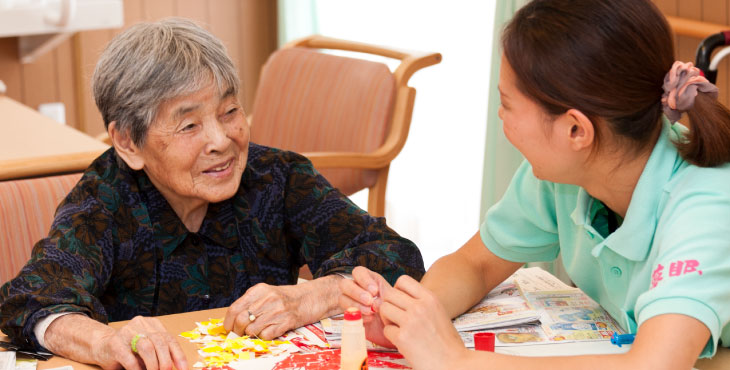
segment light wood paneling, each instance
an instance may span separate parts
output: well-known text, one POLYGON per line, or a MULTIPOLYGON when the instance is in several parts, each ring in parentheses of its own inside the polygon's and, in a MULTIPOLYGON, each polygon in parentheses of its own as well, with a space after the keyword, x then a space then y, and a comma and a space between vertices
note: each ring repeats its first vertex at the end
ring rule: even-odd
POLYGON ((56 62, 55 53, 50 52, 40 56, 32 63, 21 65, 21 73, 23 77, 23 102, 36 110, 41 103, 57 101, 58 82, 57 75, 55 68, 56 62), (43 88, 35 88, 39 86, 43 88))
POLYGON ((241 5, 239 20, 239 32, 241 36, 241 63, 239 68, 243 94, 243 105, 247 113, 252 113, 252 108, 259 79, 260 69, 274 50, 277 43, 277 7, 260 1, 243 1, 241 5))
POLYGON ((264 0, 124 0, 124 25, 123 29, 86 31, 77 33, 70 39, 32 64, 20 65, 17 53, 17 38, 0 38, 0 77, 8 87, 7 96, 35 108, 40 104, 59 101, 65 103, 67 124, 91 135, 96 135, 104 131, 103 122, 92 97, 90 86, 91 77, 99 55, 110 40, 125 28, 141 21, 152 21, 171 16, 178 16, 192 19, 208 29, 223 41, 237 66, 242 83, 240 98, 248 111, 252 103, 261 66, 276 48, 276 1, 264 0))
POLYGON ((76 80, 80 82, 77 88, 80 97, 78 110, 79 114, 78 128, 82 131, 94 136, 104 132, 103 120, 95 105, 91 89, 91 80, 96 62, 104 47, 113 38, 112 31, 108 30, 96 30, 92 31, 80 32, 73 40, 74 46, 77 50, 78 58, 75 65, 75 73, 79 76, 76 80))
POLYGON ((206 0, 177 0, 176 16, 187 18, 196 21, 210 31, 210 1, 206 0))
MULTIPOLYGON (((210 32, 219 37, 225 46, 229 55, 234 63, 238 68, 239 79, 241 74, 241 37, 238 26, 241 1, 237 0, 213 0, 218 5, 210 9, 210 19, 215 21, 209 22, 210 32)), ((243 101, 245 99, 243 89, 239 93, 239 100, 243 101)))
MULTIPOLYGON (((712 23, 719 24, 728 24, 727 14, 728 12, 728 0, 702 0, 702 9, 701 20, 712 23)), ((730 100, 728 100, 728 89, 730 86, 728 83, 730 77, 728 73, 728 60, 726 57, 720 64, 718 70, 723 71, 718 74, 716 84, 719 88, 719 100, 727 105, 730 100)), ((695 45, 695 55, 696 53, 697 45, 695 45)))
POLYGON ((66 111, 66 123, 70 126, 77 128, 78 124, 76 97, 76 80, 75 71, 73 67, 73 61, 74 61, 72 44, 70 39, 60 44, 54 52, 56 61, 54 73, 58 76, 57 91, 57 99, 64 104, 66 111))
MULTIPOLYGON (((153 1, 146 1, 142 3, 144 11, 144 20, 155 20, 174 15, 176 14, 177 5, 175 0, 155 0, 153 1)), ((129 26, 129 23, 125 22, 125 26, 129 26)))
POLYGON ((6 95, 18 101, 22 101, 22 77, 20 64, 18 62, 18 49, 17 38, 0 38, 0 78, 5 84, 7 88, 6 95))

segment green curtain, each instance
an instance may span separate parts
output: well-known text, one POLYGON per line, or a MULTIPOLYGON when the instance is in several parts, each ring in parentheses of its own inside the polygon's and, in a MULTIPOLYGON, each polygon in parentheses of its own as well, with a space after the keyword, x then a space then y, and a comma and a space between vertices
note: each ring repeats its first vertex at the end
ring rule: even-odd
POLYGON ((512 146, 506 138, 502 130, 502 123, 498 116, 498 111, 500 104, 498 86, 501 55, 501 36, 504 25, 512 18, 513 14, 530 0, 501 0, 496 2, 496 9, 493 36, 491 69, 490 74, 488 111, 487 118, 487 127, 482 188, 481 211, 481 223, 487 210, 500 199, 507 187, 514 173, 522 162, 523 158, 519 151, 512 146))
MULTIPOLYGON (((502 128, 502 123, 498 116, 498 111, 500 104, 498 88, 499 74, 501 59, 501 34, 503 28, 517 10, 530 0, 497 0, 494 26, 492 58, 490 75, 486 141, 485 149, 482 188, 481 211, 480 223, 482 223, 487 210, 499 200, 508 186, 513 175, 523 160, 523 156, 509 142, 504 135, 502 128)), ((555 275, 566 283, 570 284, 570 280, 559 258, 552 262, 531 263, 527 266, 539 266, 555 275)))
POLYGON ((318 26, 316 6, 316 0, 278 0, 277 6, 278 30, 278 43, 280 47, 290 41, 307 36, 318 33, 318 26))

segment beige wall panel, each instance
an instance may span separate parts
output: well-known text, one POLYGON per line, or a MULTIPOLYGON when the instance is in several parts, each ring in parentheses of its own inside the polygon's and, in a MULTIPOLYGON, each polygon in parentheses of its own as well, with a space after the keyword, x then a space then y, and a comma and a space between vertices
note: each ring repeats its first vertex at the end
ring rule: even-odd
POLYGON ((115 35, 119 33, 124 29, 143 20, 144 20, 144 11, 143 7, 142 0, 124 0, 124 27, 114 31, 115 35))
MULTIPOLYGON (((241 52, 241 39, 238 26, 239 20, 239 8, 240 2, 237 0, 215 0, 210 3, 210 31, 224 43, 228 53, 238 70, 239 78, 242 76, 241 52)), ((245 99, 244 90, 239 91, 239 98, 245 105, 245 99)))
POLYGON ((21 71, 23 78, 23 103, 36 110, 40 104, 45 103, 53 102, 58 100, 56 93, 57 91, 57 84, 56 65, 54 53, 45 53, 37 58, 34 62, 21 65, 21 71))
POLYGON ((75 40, 78 51, 78 60, 77 71, 81 74, 76 78, 80 85, 79 91, 82 98, 82 105, 78 111, 81 117, 80 122, 82 125, 81 130, 93 136, 105 132, 103 121, 96 107, 91 90, 91 79, 97 61, 99 56, 112 37, 112 31, 108 30, 97 30, 95 31, 87 31, 79 33, 75 40))
POLYGON ((0 78, 5 84, 7 88, 6 96, 22 102, 23 93, 22 78, 20 64, 18 60, 18 49, 17 38, 0 38, 0 78))
POLYGON ((260 0, 246 0, 241 2, 241 11, 239 24, 242 52, 240 69, 241 73, 244 108, 249 115, 252 108, 261 68, 268 58, 277 48, 277 10, 275 1, 270 3, 260 0))
MULTIPOLYGON (((8 96, 25 104, 36 107, 40 102, 61 101, 66 105, 66 119, 68 124, 92 135, 104 132, 103 122, 93 100, 90 87, 90 80, 99 55, 113 36, 119 33, 120 29, 79 32, 52 52, 43 56, 33 64, 22 66, 17 55, 17 38, 0 38, 0 77, 8 87, 8 96)), ((270 53, 276 49, 276 2, 269 0, 124 0, 125 28, 142 20, 154 20, 169 16, 180 16, 195 20, 204 25, 223 41, 239 71, 242 82, 241 97, 245 109, 252 105, 256 85, 261 67, 270 53)))
POLYGON ((75 80, 74 59, 71 38, 60 44, 54 51, 56 63, 55 68, 58 81, 57 86, 57 99, 64 104, 66 112, 66 124, 72 127, 78 128, 77 109, 75 90, 76 89, 75 80))
MULTIPOLYGON (((702 20, 708 22, 718 24, 728 24, 727 14, 728 12, 728 0, 703 0, 702 5, 702 20)), ((719 64, 716 84, 719 89, 719 101, 729 107, 728 92, 728 82, 730 77, 728 73, 728 58, 726 58, 719 64)))
POLYGON ((153 1, 144 1, 142 4, 143 10, 144 20, 150 21, 154 21, 166 17, 173 16, 177 12, 175 0, 155 0, 153 1))
MULTIPOLYGON (((678 37, 677 59, 684 61, 695 61, 695 54, 699 40, 695 38, 683 36, 678 37)), ((681 1, 678 5, 678 11, 677 15, 684 18, 700 20, 702 16, 702 3, 699 1, 681 1)))
POLYGON ((210 31, 210 12, 211 2, 207 0, 177 0, 176 12, 176 16, 190 19, 195 21, 210 31))
MULTIPOLYGON (((662 12, 666 15, 673 16, 677 16, 677 0, 652 0, 662 12)), ((674 44, 675 52, 678 48, 678 41, 676 36, 674 40, 674 44)))
MULTIPOLYGON (((695 38, 684 36, 676 36, 676 59, 685 62, 695 62, 695 54, 699 40, 695 38)), ((702 9, 700 1, 679 1, 677 7, 677 16, 685 18, 698 20, 701 19, 702 9)), ((689 120, 687 115, 683 115, 679 122, 690 128, 689 120)))

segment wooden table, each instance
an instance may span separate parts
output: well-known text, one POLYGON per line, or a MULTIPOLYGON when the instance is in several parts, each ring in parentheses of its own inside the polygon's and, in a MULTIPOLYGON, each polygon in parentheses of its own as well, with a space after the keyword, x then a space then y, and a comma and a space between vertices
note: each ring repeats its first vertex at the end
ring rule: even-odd
POLYGON ((5 96, 0 96, 0 180, 82 171, 109 146, 94 138, 72 128, 58 123, 32 109, 5 96))
MULTIPOLYGON (((198 359, 197 347, 195 343, 191 343, 188 339, 178 336, 181 332, 193 330, 196 322, 206 321, 212 318, 224 318, 227 308, 220 308, 179 314, 169 315, 159 317, 161 322, 170 333, 174 335, 184 351, 190 368, 198 359)), ((38 362, 38 370, 49 369, 63 366, 70 365, 76 370, 97 369, 100 367, 80 363, 63 358, 55 355, 51 360, 38 362)), ((110 326, 118 328, 127 323, 127 321, 110 323, 110 326)))
MULTIPOLYGON (((215 309, 163 316, 159 317, 162 323, 170 333, 174 335, 184 351, 190 366, 199 360, 196 345, 179 336, 180 332, 189 331, 195 328, 195 322, 206 321, 212 318, 224 318, 227 307, 215 309)), ((730 348, 721 347, 718 351, 714 358, 698 360, 694 367, 701 370, 723 370, 730 369, 730 348)), ((100 369, 95 366, 83 364, 56 356, 48 361, 38 361, 38 370, 49 369, 69 365, 71 365, 75 370, 100 369)), ((117 328, 123 326, 127 321, 111 323, 110 326, 117 328)), ((1 340, 7 340, 7 337, 2 337, 1 340)))

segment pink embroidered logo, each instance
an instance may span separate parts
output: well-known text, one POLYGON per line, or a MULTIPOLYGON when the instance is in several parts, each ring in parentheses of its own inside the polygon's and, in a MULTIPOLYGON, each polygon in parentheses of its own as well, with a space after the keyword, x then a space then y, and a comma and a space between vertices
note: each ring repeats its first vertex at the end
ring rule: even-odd
MULTIPOLYGON (((696 260, 685 260, 683 261, 676 261, 671 263, 668 270, 668 277, 674 277, 690 273, 696 272, 701 276, 703 271, 698 269, 700 263, 696 260)), ((663 273, 664 267, 662 264, 658 264, 657 268, 653 271, 651 281, 651 288, 656 287, 659 281, 663 280, 663 273)))

